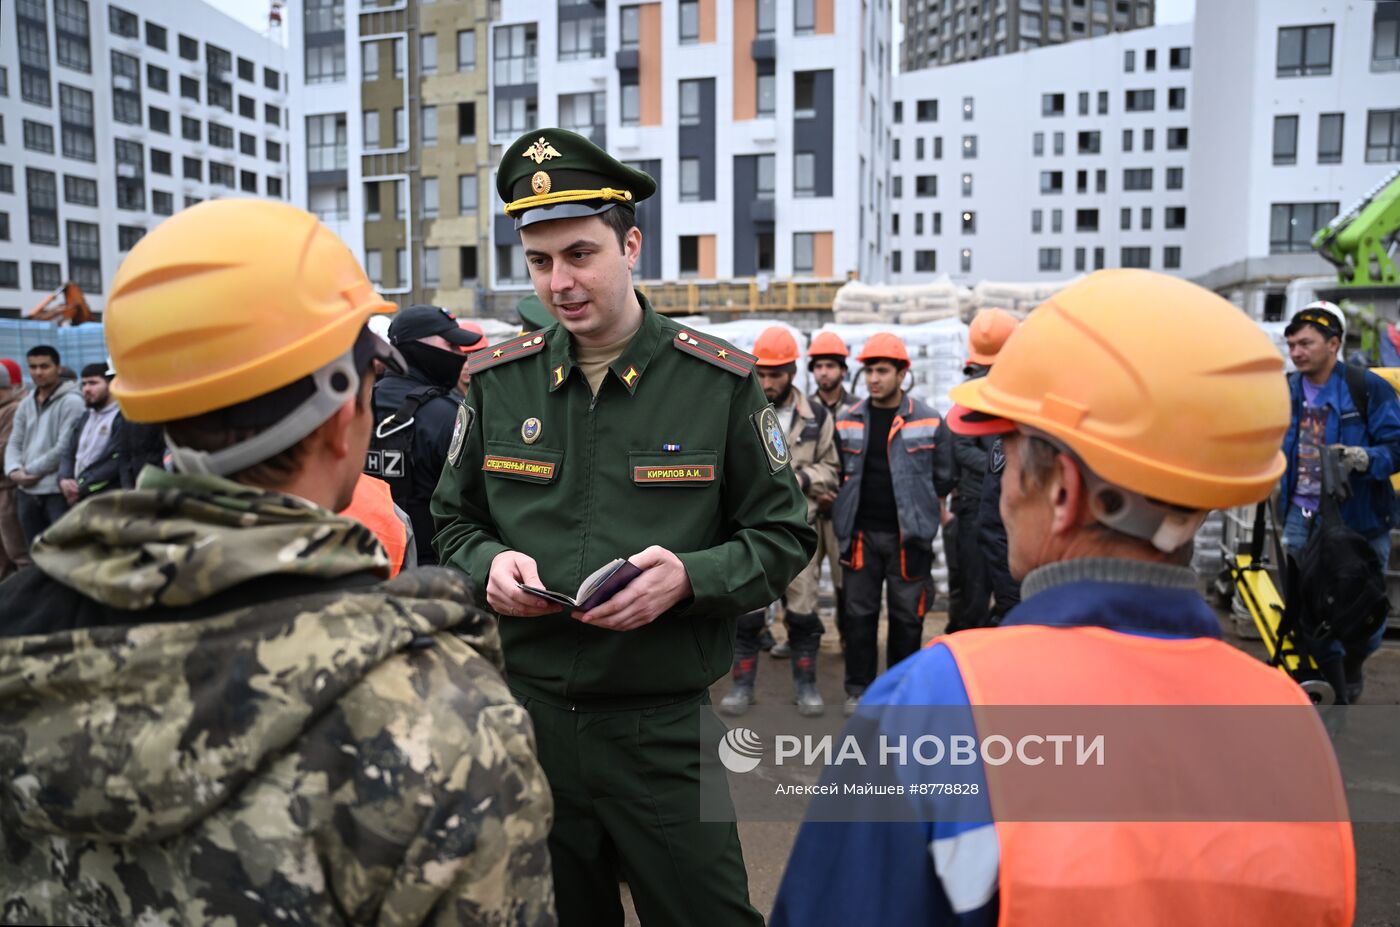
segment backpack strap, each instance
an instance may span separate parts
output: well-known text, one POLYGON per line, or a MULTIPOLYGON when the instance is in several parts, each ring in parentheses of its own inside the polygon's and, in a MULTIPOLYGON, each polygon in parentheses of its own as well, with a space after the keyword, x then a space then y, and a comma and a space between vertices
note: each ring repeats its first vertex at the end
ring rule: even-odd
POLYGON ((375 437, 384 438, 413 424, 418 408, 431 399, 446 394, 447 390, 442 387, 433 385, 419 387, 409 392, 396 410, 377 425, 375 437))
POLYGON ((1367 370, 1363 367, 1348 363, 1344 365, 1344 375, 1347 387, 1354 406, 1360 415, 1364 426, 1368 426, 1369 398, 1366 381, 1367 370))

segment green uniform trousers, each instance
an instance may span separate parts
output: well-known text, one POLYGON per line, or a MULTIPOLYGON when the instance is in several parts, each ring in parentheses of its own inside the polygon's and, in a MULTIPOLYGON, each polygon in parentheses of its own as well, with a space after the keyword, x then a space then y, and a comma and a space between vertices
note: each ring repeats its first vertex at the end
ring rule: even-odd
POLYGON ((707 691, 673 704, 650 708, 613 711, 575 710, 516 693, 533 720, 540 760, 553 790, 555 821, 549 838, 560 927, 620 927, 624 920, 618 880, 619 872, 626 878, 643 927, 763 925, 763 918, 749 902, 747 876, 735 822, 700 822, 700 744, 717 741, 725 729, 711 708, 707 691))

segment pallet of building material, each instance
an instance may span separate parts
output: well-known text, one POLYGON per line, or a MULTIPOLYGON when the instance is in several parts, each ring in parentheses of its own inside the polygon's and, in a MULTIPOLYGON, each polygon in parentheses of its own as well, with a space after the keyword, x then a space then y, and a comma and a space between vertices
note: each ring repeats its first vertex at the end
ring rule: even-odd
POLYGON ((916 325, 951 318, 957 318, 958 310, 954 307, 934 309, 917 309, 901 313, 898 319, 899 325, 916 325))

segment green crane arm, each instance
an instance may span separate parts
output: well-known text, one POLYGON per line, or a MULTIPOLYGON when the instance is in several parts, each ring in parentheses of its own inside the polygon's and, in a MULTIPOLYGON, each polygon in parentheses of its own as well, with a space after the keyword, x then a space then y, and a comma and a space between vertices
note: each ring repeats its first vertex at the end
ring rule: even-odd
POLYGON ((1400 233, 1400 169, 1396 169, 1356 202, 1315 233, 1311 244, 1324 258, 1337 267, 1339 286, 1344 287, 1400 286, 1400 270, 1396 263, 1397 237, 1400 233))

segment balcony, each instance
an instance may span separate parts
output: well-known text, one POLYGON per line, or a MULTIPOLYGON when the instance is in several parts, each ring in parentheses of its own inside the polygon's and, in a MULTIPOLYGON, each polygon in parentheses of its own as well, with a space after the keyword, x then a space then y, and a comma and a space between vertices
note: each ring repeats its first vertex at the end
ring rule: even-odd
POLYGON ((639 50, 635 48, 621 49, 615 53, 615 66, 618 71, 634 71, 639 69, 639 50))
POLYGON ((752 39, 751 48, 751 56, 755 62, 776 62, 776 39, 772 37, 764 37, 752 39))

